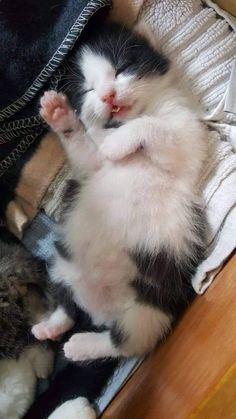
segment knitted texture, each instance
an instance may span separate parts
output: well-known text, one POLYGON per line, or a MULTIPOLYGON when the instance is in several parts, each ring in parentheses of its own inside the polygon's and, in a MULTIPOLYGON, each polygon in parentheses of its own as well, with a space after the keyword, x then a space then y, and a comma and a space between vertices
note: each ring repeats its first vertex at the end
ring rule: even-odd
POLYGON ((143 0, 113 0, 113 8, 110 16, 113 21, 116 21, 124 23, 128 26, 132 26, 133 24, 136 20, 141 7, 143 3, 143 0))
POLYGON ((199 0, 145 0, 139 14, 138 20, 147 24, 154 34, 158 45, 172 60, 187 87, 192 91, 193 96, 198 102, 204 118, 213 121, 218 120, 218 124, 212 123, 212 128, 220 132, 211 131, 206 139, 209 149, 208 158, 205 164, 200 181, 200 186, 205 204, 205 208, 209 225, 209 230, 207 236, 206 258, 199 268, 193 280, 193 285, 197 293, 202 294, 212 282, 223 263, 229 256, 236 246, 236 155, 235 151, 236 143, 236 127, 231 123, 236 120, 236 114, 223 112, 226 92, 229 87, 229 81, 233 62, 236 56, 236 35, 230 16, 225 14, 220 8, 214 6, 210 0, 205 1, 212 7, 208 7, 199 0))
POLYGON ((186 77, 186 83, 200 103, 205 118, 225 120, 232 120, 236 117, 230 114, 223 114, 223 110, 224 96, 226 92, 231 71, 233 61, 236 56, 236 35, 225 19, 224 19, 211 8, 203 5, 200 0, 146 0, 141 9, 139 16, 139 20, 143 20, 149 25, 163 49, 172 59, 180 70, 186 77))

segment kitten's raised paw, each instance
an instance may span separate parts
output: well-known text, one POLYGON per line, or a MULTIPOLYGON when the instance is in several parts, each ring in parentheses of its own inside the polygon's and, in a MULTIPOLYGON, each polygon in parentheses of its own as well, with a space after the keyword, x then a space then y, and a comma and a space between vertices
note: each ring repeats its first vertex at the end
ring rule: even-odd
POLYGON ((75 113, 70 107, 68 101, 65 95, 58 93, 55 91, 46 91, 40 101, 41 106, 40 113, 41 117, 51 126, 53 130, 57 132, 62 133, 70 132, 77 128, 78 122, 78 117, 77 119, 75 113))
POLYGON ((68 106, 66 96, 55 91, 49 91, 45 92, 40 101, 41 107, 40 114, 49 124, 58 122, 61 118, 62 117, 67 114, 68 110, 68 106))

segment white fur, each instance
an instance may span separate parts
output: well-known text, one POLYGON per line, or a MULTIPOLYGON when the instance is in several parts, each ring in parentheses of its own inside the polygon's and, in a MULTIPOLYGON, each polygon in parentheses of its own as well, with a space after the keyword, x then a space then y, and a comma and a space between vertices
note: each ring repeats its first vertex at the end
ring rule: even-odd
POLYGON ((93 332, 78 333, 73 335, 70 339, 64 346, 65 356, 70 359, 74 361, 80 360, 81 361, 91 360, 99 358, 110 357, 119 357, 119 352, 113 345, 111 340, 110 333, 108 332, 97 333, 93 332))
POLYGON ((113 343, 109 332, 97 333, 87 332, 89 333, 80 333, 74 334, 64 346, 64 350, 66 357, 75 361, 81 360, 79 361, 91 360, 99 358, 124 356, 141 355, 149 351, 154 348, 156 344, 157 336, 161 339, 166 333, 170 327, 170 318, 164 313, 161 310, 155 309, 150 306, 138 304, 133 304, 133 306, 120 315, 120 319, 119 324, 122 330, 129 336, 128 340, 124 342, 121 348, 116 348, 113 343), (145 327, 140 326, 145 322, 145 327))
POLYGON ((96 418, 96 414, 95 410, 91 407, 87 399, 83 397, 80 397, 73 400, 70 400, 64 403, 55 410, 48 418, 49 419, 67 419, 65 418, 72 419, 94 419, 96 418))
POLYGON ((57 339, 68 330, 69 330, 73 327, 74 323, 72 319, 70 319, 65 311, 62 307, 58 307, 51 315, 48 319, 39 323, 32 327, 32 332, 38 340, 44 340, 49 339, 53 340, 57 339))
POLYGON ((53 354, 51 351, 47 351, 39 345, 36 345, 25 350, 19 358, 18 360, 10 360, 8 359, 0 360, 0 419, 19 419, 24 415, 34 399, 36 382, 37 378, 45 378, 52 372, 53 362, 53 354))
MULTIPOLYGON (((116 77, 111 65, 102 57, 95 55, 86 48, 82 54, 81 63, 86 79, 86 87, 93 90, 87 94, 80 116, 87 129, 86 135, 78 126, 70 135, 65 137, 61 128, 62 119, 55 120, 47 112, 48 107, 46 97, 42 101, 42 115, 52 127, 59 133, 76 175, 81 165, 87 170, 87 178, 61 229, 67 247, 72 255, 72 262, 65 262, 58 256, 52 273, 55 280, 59 277, 71 287, 75 299, 90 315, 95 323, 110 325, 118 324, 128 338, 118 349, 113 346, 108 334, 103 334, 104 339, 103 344, 101 334, 75 335, 65 347, 65 354, 72 359, 90 359, 94 357, 138 354, 148 352, 170 327, 172 319, 160 310, 138 303, 134 289, 130 285, 130 281, 137 276, 137 267, 130 257, 129 251, 144 250, 152 254, 164 248, 179 256, 188 255, 190 251, 189 242, 197 241, 193 223, 192 204, 199 202, 197 186, 200 172, 206 155, 205 138, 205 129, 176 84, 172 72, 162 76, 153 76, 139 80, 122 74, 116 77), (110 111, 101 98, 111 88, 116 90, 116 106, 132 106, 124 115, 117 115, 117 119, 124 123, 121 127, 109 131, 102 128, 110 111), (85 157, 84 150, 88 142, 93 148, 85 157)), ((68 127, 68 121, 71 117, 71 126, 75 126, 76 117, 62 98, 61 106, 65 115, 64 127, 68 127)), ((55 106, 59 96, 52 91, 51 96, 56 95, 55 106)))

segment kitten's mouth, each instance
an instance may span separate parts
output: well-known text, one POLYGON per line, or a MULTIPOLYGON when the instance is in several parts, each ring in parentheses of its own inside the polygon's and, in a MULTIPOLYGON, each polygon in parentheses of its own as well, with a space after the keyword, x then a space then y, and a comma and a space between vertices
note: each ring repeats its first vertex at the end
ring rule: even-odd
POLYGON ((121 107, 119 106, 114 105, 111 110, 111 113, 118 113, 120 111, 121 107))
POLYGON ((123 106, 113 105, 111 109, 111 112, 112 116, 123 114, 127 112, 131 109, 131 106, 123 106))

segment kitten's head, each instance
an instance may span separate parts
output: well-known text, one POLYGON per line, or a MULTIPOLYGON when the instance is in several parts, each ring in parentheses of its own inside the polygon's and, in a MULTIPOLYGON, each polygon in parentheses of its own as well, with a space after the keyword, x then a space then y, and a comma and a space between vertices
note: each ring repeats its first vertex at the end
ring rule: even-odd
POLYGON ((169 63, 168 59, 154 49, 149 41, 145 37, 118 24, 107 24, 98 31, 90 35, 81 45, 75 60, 75 66, 73 70, 73 92, 68 92, 73 105, 78 111, 82 120, 86 126, 94 123, 100 126, 111 125, 135 117, 144 111, 150 99, 150 95, 158 89, 158 84, 161 77, 168 72, 169 67, 169 63))

